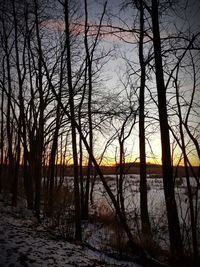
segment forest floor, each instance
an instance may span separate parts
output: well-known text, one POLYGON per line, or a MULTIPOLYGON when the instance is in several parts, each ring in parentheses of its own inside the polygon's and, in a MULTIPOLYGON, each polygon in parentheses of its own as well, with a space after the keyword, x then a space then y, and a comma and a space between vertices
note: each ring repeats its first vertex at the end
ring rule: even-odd
POLYGON ((102 266, 125 266, 136 267, 141 266, 135 263, 117 260, 107 256, 105 254, 94 251, 82 245, 78 245, 61 240, 56 240, 51 237, 43 226, 39 225, 31 212, 23 207, 13 208, 3 199, 1 194, 0 201, 0 267, 17 267, 21 266, 30 267, 44 267, 48 266, 59 267, 70 267, 74 266, 79 267, 102 266))

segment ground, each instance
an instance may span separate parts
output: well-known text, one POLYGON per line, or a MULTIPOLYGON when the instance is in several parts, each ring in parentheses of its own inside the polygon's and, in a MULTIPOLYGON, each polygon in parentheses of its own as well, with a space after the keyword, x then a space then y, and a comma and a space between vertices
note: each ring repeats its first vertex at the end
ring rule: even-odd
POLYGON ((74 266, 79 267, 102 266, 123 266, 138 267, 139 265, 132 262, 128 262, 116 260, 96 251, 95 252, 82 245, 78 245, 62 240, 56 240, 48 234, 45 228, 37 223, 31 212, 23 207, 13 208, 6 203, 3 199, 0 199, 0 267, 17 267, 21 266, 30 267, 44 267, 48 266, 59 267, 70 267, 74 266))

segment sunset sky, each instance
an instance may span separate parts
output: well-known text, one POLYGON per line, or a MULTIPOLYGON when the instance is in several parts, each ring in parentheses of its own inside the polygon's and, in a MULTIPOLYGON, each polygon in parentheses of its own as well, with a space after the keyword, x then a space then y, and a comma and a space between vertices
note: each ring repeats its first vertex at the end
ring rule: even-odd
MULTIPOLYGON (((134 24, 137 17, 137 14, 135 10, 130 8, 126 9, 122 9, 122 1, 118 0, 108 0, 106 13, 104 17, 102 32, 100 47, 106 51, 112 50, 110 59, 105 65, 103 69, 104 89, 105 90, 114 95, 124 90, 125 82, 127 78, 127 67, 125 59, 129 60, 133 64, 138 65, 138 58, 137 35, 129 32, 113 34, 113 29, 105 25, 110 25, 123 28, 127 30, 134 28, 134 24)), ((176 30, 181 30, 183 31, 189 27, 190 27, 194 34, 200 27, 199 17, 200 13, 200 1, 193 0, 188 2, 183 0, 175 2, 179 3, 181 8, 178 9, 178 13, 173 12, 164 17, 162 17, 161 36, 169 35, 169 34, 173 35, 176 30)), ((147 153, 147 162, 161 163, 159 124, 151 125, 151 119, 147 119, 148 128, 147 153)), ((95 35, 96 30, 95 25, 98 25, 102 13, 104 1, 98 1, 88 0, 88 18, 90 26, 90 33, 95 35)), ((136 124, 131 135, 126 141, 125 146, 127 157, 127 161, 137 160, 139 151, 138 136, 138 124, 136 124)), ((53 30, 64 31, 64 21, 54 14, 52 19, 44 22, 44 26, 53 30)), ((115 161, 115 155, 118 144, 115 140, 111 145, 105 154, 105 164, 113 164, 115 161)), ((96 143, 95 147, 98 155, 98 150, 102 150, 108 138, 112 136, 114 128, 112 131, 105 136, 105 139, 97 134, 96 143)), ((151 114, 151 117, 157 118, 157 107, 153 103, 149 106, 147 106, 146 112, 151 114)), ((191 152, 191 164, 198 165, 200 160, 191 152)), ((175 161, 179 161, 180 153, 179 148, 173 152, 175 161)), ((153 76, 149 86, 154 93, 155 89, 155 81, 153 76)), ((84 31, 84 27, 80 25, 83 21, 79 20, 80 26, 75 28, 82 33, 84 31)), ((127 85, 128 90, 130 93, 130 86, 137 86, 134 80, 133 80, 131 85, 127 85)), ((119 95, 123 96, 124 92, 119 95)), ((190 83, 186 85, 190 87, 190 83)), ((83 8, 81 12, 84 12, 83 8)))

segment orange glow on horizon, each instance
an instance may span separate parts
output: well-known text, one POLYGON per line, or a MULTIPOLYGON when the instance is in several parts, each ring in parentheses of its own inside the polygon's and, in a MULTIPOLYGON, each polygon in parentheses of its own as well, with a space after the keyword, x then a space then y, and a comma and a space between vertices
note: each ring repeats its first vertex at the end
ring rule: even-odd
MULTIPOLYGON (((120 163, 118 162, 116 162, 115 159, 108 159, 106 158, 101 161, 100 166, 111 167, 113 167, 120 163)), ((162 160, 160 159, 155 159, 157 160, 152 159, 148 159, 146 162, 147 165, 162 165, 162 160)), ((200 165, 200 164, 197 158, 196 159, 195 157, 190 159, 190 162, 193 167, 199 167, 200 165)), ((137 159, 129 160, 125 161, 125 164, 132 164, 136 163, 138 164, 140 162, 138 158, 137 159)), ((71 160, 67 160, 67 165, 73 165, 73 159, 69 159, 71 160)), ((86 160, 84 160, 82 164, 83 167, 86 167, 88 161, 86 160)), ((173 165, 173 166, 177 166, 178 162, 178 160, 174 160, 173 165)), ((184 164, 181 160, 181 162, 179 162, 179 166, 184 166, 184 164)), ((59 160, 57 163, 58 164, 60 164, 59 160)))

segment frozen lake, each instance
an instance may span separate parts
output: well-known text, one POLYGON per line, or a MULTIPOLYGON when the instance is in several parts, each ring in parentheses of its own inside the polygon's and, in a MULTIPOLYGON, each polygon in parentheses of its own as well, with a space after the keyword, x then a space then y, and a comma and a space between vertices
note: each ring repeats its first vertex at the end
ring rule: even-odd
MULTIPOLYGON (((148 193, 148 207, 152 230, 155 239, 163 248, 167 248, 169 244, 166 212, 162 178, 156 177, 148 177, 147 181, 148 193)), ((123 191, 125 208, 128 222, 133 232, 137 237, 140 230, 140 204, 139 181, 139 175, 131 174, 124 176, 123 185, 123 191)), ((107 193, 104 188, 104 187, 97 175, 93 189, 93 204, 90 203, 90 213, 100 217, 114 217, 115 212, 113 206, 107 193)), ((182 234, 184 238, 190 238, 188 235, 188 229, 190 228, 190 224, 189 203, 187 193, 187 184, 185 178, 177 178, 175 184, 175 189, 176 199, 180 221, 182 228, 182 234)), ((115 175, 105 175, 105 178, 109 186, 116 198, 117 198, 117 181, 118 177, 115 175)), ((93 229, 93 234, 89 235, 93 236, 92 241, 93 243, 96 235, 98 235, 97 239, 108 233, 102 233, 102 229, 98 232, 97 228, 94 225, 90 227, 89 233, 93 229)), ((194 206, 197 206, 196 210, 198 219, 197 220, 197 225, 200 225, 200 198, 198 197, 197 201, 194 195, 194 206)), ((67 187, 73 191, 73 177, 65 177, 63 185, 67 187)), ((192 188, 193 193, 197 187, 197 184, 194 178, 190 178, 190 181, 192 188)), ((108 232, 109 230, 104 230, 108 232)))

